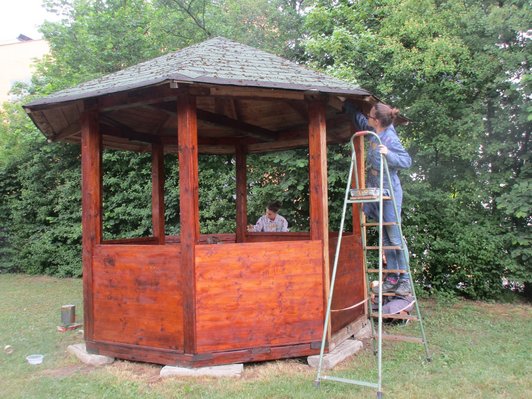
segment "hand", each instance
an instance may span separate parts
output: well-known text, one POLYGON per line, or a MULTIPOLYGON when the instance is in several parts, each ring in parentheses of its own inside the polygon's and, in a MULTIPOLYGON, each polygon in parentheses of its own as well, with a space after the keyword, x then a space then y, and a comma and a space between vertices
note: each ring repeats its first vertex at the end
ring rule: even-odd
POLYGON ((354 114, 356 110, 355 106, 350 102, 349 101, 345 101, 343 104, 343 111, 346 113, 350 114, 354 114))
POLYGON ((254 232, 254 225, 251 225, 251 224, 247 226, 247 231, 250 232, 254 232))
POLYGON ((379 149, 380 154, 385 155, 387 155, 389 151, 387 147, 386 146, 381 144, 381 145, 378 146, 378 151, 379 149))

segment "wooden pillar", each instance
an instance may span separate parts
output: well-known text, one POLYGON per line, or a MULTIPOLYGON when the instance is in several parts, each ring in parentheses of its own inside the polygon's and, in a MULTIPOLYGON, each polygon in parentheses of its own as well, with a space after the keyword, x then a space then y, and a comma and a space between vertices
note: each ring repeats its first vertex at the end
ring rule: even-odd
MULTIPOLYGON (((361 188, 366 188, 365 179, 365 150, 364 143, 365 137, 361 136, 354 140, 354 144, 357 161, 357 166, 359 186, 361 188)), ((353 220, 353 233, 356 240, 360 243, 357 249, 362 254, 363 249, 362 236, 360 221, 366 222, 366 218, 364 214, 360 215, 362 211, 362 204, 353 204, 352 214, 353 220)), ((363 278, 363 286, 364 298, 367 299, 368 292, 367 279, 363 278)), ((366 315, 369 313, 368 302, 366 302, 364 306, 364 311, 366 315)), ((354 175, 352 181, 353 182, 352 187, 354 187, 355 179, 354 175)), ((353 123, 352 125, 352 131, 355 131, 353 123)), ((359 267, 363 268, 365 266, 361 265, 359 267)))
POLYGON ((92 265, 95 246, 101 243, 102 236, 102 139, 99 131, 98 116, 98 110, 84 111, 81 117, 82 171, 82 253, 83 275, 84 315, 84 335, 86 340, 92 340, 94 336, 93 279, 93 269, 92 265))
POLYGON ((236 242, 246 242, 247 222, 247 146, 237 145, 236 148, 236 242))
MULTIPOLYGON (((364 135, 354 139, 354 143, 357 160, 358 181, 360 188, 365 188, 365 162, 364 135)), ((352 204, 352 218, 353 232, 355 236, 360 238, 361 232, 359 212, 359 208, 363 208, 361 204, 352 204)), ((356 182, 355 177, 353 174, 351 185, 352 189, 356 187, 356 182)), ((352 123, 352 131, 355 131, 352 123)))
MULTIPOLYGON (((327 158, 325 105, 322 101, 316 100, 311 100, 308 107, 309 121, 309 157, 310 191, 310 234, 311 240, 322 240, 323 264, 324 300, 324 310, 326 307, 330 284, 329 262, 328 207, 327 178, 327 158)), ((329 327, 328 337, 330 340, 330 322, 329 327)))
POLYGON ((196 340, 195 329, 196 325, 195 302, 195 246, 199 239, 199 211, 198 188, 198 147, 196 107, 195 98, 184 92, 177 97, 179 178, 180 188, 180 220, 181 262, 183 282, 183 297, 184 347, 185 353, 194 353, 196 349, 196 340))
POLYGON ((165 218, 164 195, 164 185, 165 181, 164 170, 164 158, 163 145, 160 143, 153 143, 152 146, 152 226, 153 234, 157 239, 158 244, 164 245, 165 241, 165 218))

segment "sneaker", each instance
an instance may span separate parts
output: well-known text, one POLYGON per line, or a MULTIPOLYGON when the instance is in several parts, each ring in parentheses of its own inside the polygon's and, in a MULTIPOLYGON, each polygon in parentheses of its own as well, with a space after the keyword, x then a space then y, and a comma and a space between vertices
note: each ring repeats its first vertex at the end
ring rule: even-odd
POLYGON ((396 286, 394 292, 399 296, 406 296, 410 294, 411 290, 410 281, 405 279, 401 279, 396 286))
MULTIPOLYGON (((398 284, 398 280, 397 278, 387 277, 384 281, 382 285, 383 293, 391 292, 395 292, 396 288, 398 284)), ((380 285, 378 285, 374 287, 373 286, 372 291, 374 294, 378 294, 379 292, 380 285)))

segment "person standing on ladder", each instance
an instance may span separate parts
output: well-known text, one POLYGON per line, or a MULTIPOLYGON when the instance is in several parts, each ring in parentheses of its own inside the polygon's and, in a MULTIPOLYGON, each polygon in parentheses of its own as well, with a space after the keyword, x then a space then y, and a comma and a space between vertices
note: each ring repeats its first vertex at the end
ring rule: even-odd
MULTIPOLYGON (((367 162, 368 168, 366 182, 366 187, 379 187, 380 155, 385 156, 388 165, 392 186, 390 189, 388 179, 384 179, 384 191, 392 189, 394 194, 398 214, 400 219, 403 193, 397 170, 409 168, 412 162, 411 157, 401 144, 393 124, 400 111, 382 103, 378 103, 372 107, 367 117, 351 103, 346 102, 343 109, 351 116, 354 124, 361 130, 370 130, 375 132, 383 143, 379 146, 375 137, 369 137, 370 144, 367 155, 367 162)), ((395 222, 397 223, 384 225, 383 246, 399 246, 405 250, 385 250, 386 262, 386 269, 392 269, 407 270, 408 251, 402 239, 395 211, 393 207, 393 201, 383 201, 383 222, 395 222)), ((411 290, 409 273, 388 273, 382 285, 383 293, 393 292, 399 296, 406 296, 410 294, 411 290)), ((363 210, 368 219, 379 220, 379 204, 374 202, 364 204, 363 210)), ((373 288, 373 293, 378 293, 379 285, 373 288)))

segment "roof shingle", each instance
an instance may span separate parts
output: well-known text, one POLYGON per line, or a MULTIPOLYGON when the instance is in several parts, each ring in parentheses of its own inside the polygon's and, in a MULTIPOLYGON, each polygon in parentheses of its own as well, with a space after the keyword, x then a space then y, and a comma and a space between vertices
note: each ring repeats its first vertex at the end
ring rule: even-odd
POLYGON ((283 89, 303 91, 315 91, 350 95, 371 95, 367 91, 351 84, 312 70, 267 52, 220 37, 216 37, 192 46, 156 58, 81 84, 75 87, 63 90, 29 103, 27 107, 38 105, 50 104, 87 98, 159 84, 166 81, 174 80, 183 82, 283 89))

